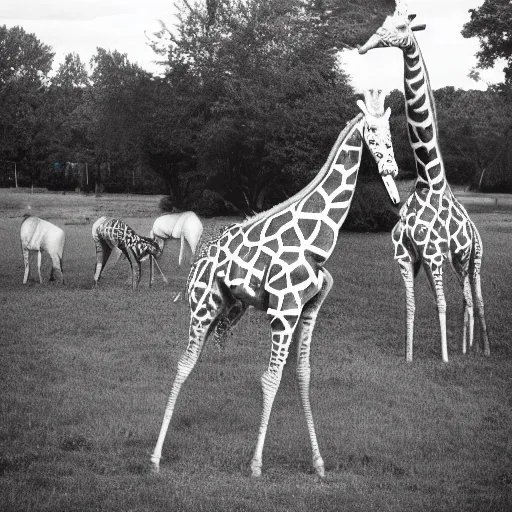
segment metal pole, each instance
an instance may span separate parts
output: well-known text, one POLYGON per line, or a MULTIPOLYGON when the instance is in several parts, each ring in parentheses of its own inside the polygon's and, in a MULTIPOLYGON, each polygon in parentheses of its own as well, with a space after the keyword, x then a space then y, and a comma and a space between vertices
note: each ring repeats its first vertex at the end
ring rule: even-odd
POLYGON ((17 165, 15 161, 14 166, 14 170, 15 184, 15 188, 18 188, 17 175, 17 165))

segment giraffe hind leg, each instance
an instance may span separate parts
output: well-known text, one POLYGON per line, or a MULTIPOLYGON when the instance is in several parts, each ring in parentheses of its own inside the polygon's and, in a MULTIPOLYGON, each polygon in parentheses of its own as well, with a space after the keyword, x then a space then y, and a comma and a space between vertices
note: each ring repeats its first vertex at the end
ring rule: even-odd
POLYGON ((489 356, 490 354, 490 347, 489 343, 486 323, 485 318, 484 305, 482 293, 481 288, 480 276, 479 272, 475 272, 471 279, 471 286, 473 290, 473 294, 475 298, 476 309, 480 324, 482 341, 484 350, 484 355, 489 356))
POLYGON ((215 321, 222 312, 223 300, 223 296, 218 290, 209 290, 204 293, 198 292, 201 296, 201 300, 191 306, 191 315, 189 331, 189 341, 186 350, 179 360, 176 375, 174 381, 167 403, 158 439, 154 450, 151 456, 152 469, 155 473, 159 471, 161 457, 163 445, 181 387, 187 379, 197 362, 204 346, 205 341, 215 325, 215 321))
POLYGON ((272 333, 272 347, 269 365, 267 369, 262 376, 261 380, 263 395, 263 406, 260 421, 259 433, 256 446, 251 463, 252 476, 257 477, 261 476, 263 449, 270 415, 275 397, 280 384, 284 366, 287 358, 289 349, 300 314, 294 313, 288 314, 282 311, 269 308, 268 313, 271 320, 270 324, 272 333))
POLYGON ((468 346, 471 348, 473 344, 474 334, 474 319, 473 296, 469 276, 465 275, 462 282, 464 298, 463 328, 462 353, 466 354, 468 346))
POLYGON ((297 376, 302 407, 304 412, 312 449, 313 459, 313 465, 318 475, 322 478, 325 474, 324 462, 320 453, 313 418, 310 401, 310 352, 312 336, 318 313, 333 284, 333 278, 327 270, 323 269, 323 277, 321 289, 318 294, 305 305, 301 314, 298 328, 297 367, 297 376))

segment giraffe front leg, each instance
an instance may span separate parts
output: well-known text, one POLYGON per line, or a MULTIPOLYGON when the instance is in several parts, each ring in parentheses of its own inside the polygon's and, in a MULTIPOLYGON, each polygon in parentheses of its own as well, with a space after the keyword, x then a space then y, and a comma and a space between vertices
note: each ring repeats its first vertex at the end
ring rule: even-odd
POLYGON ((136 258, 133 252, 130 247, 126 247, 126 255, 129 261, 131 267, 132 273, 132 290, 136 290, 138 286, 140 279, 140 262, 136 258))
POLYGON ((403 278, 406 292, 406 347, 405 354, 407 363, 413 361, 413 344, 414 332, 415 310, 415 299, 414 284, 415 270, 412 261, 408 260, 399 260, 400 271, 403 278))
POLYGON ((98 241, 96 244, 96 257, 97 261, 96 266, 94 278, 94 282, 95 286, 97 285, 102 273, 103 269, 104 269, 112 251, 112 249, 106 243, 102 241, 98 241))
POLYGON ((443 362, 448 362, 447 338, 446 325, 446 302, 443 285, 443 277, 442 268, 438 267, 437 269, 432 270, 432 276, 439 320, 441 337, 441 344, 442 358, 443 362))
POLYGON ((257 442, 253 457, 251 463, 252 476, 257 477, 261 476, 262 462, 262 456, 266 433, 273 404, 281 379, 283 370, 287 357, 294 330, 298 319, 298 315, 285 315, 276 311, 272 312, 269 311, 268 315, 272 318, 271 322, 272 338, 272 350, 268 368, 262 376, 261 380, 263 395, 263 405, 257 442))
POLYGON ((310 402, 310 351, 312 336, 319 310, 332 287, 333 279, 329 272, 324 268, 322 272, 323 276, 322 283, 319 293, 306 304, 301 315, 299 325, 299 334, 297 360, 297 373, 301 403, 305 416, 312 449, 313 459, 313 466, 320 477, 324 477, 325 473, 324 462, 321 456, 318 444, 310 402))
POLYGON ((191 317, 189 331, 189 340, 187 348, 185 352, 181 357, 178 363, 177 372, 166 406, 160 431, 155 448, 151 456, 152 469, 154 473, 159 471, 163 445, 181 387, 190 374, 198 360, 209 332, 213 323, 222 310, 222 297, 218 292, 204 293, 200 289, 199 292, 202 296, 201 300, 195 303, 194 307, 191 306, 191 317))

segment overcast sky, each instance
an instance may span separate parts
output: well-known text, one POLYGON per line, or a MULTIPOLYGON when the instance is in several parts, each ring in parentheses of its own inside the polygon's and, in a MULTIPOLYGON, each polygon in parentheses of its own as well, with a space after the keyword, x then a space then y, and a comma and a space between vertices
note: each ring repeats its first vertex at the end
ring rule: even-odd
MULTIPOLYGON (((33 33, 45 44, 50 45, 55 53, 55 65, 61 64, 66 54, 73 52, 78 53, 87 64, 98 47, 127 53, 130 61, 137 63, 149 71, 158 72, 159 68, 152 62, 157 57, 147 45, 147 37, 160 28, 159 19, 172 26, 174 20, 174 0, 0 0, 0 24, 9 27, 20 25, 28 32, 33 33)), ((478 7, 484 0, 410 0, 410 12, 417 13, 417 23, 427 23, 427 30, 416 33, 428 68, 433 89, 451 85, 461 88, 486 88, 484 83, 478 84, 466 76, 476 64, 475 54, 479 48, 478 39, 464 39, 460 34, 463 24, 469 20, 468 9, 478 7)), ((357 51, 343 52, 342 59, 357 88, 362 88, 371 85, 387 89, 402 88, 403 68, 401 51, 393 49, 373 50, 364 56, 357 55, 357 51)), ((494 82, 503 80, 501 71, 481 72, 485 81, 494 82)))

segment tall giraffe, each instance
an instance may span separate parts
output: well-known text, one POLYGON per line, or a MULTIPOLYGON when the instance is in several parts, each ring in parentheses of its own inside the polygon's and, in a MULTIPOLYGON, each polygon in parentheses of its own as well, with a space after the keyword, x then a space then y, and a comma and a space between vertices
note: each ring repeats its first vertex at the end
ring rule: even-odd
POLYGON ((384 23, 359 50, 362 55, 373 48, 386 47, 396 47, 402 50, 404 59, 404 85, 409 141, 414 153, 417 171, 417 179, 413 190, 400 211, 400 218, 392 232, 395 258, 398 262, 405 283, 406 293, 406 361, 412 361, 415 305, 414 280, 422 264, 425 270, 436 301, 440 325, 442 357, 444 363, 448 361, 446 326, 446 303, 443 286, 443 267, 445 261, 449 261, 463 287, 464 305, 464 320, 462 352, 466 352, 467 340, 472 347, 474 330, 473 301, 474 296, 480 324, 485 356, 490 354, 481 288, 480 273, 483 249, 480 234, 465 209, 455 197, 446 179, 445 169, 439 146, 439 134, 434 100, 427 69, 413 31, 425 29, 424 25, 410 25, 415 15, 407 16, 407 2, 397 0, 395 14, 387 17, 384 23))
POLYGON ((309 359, 311 338, 318 312, 333 284, 333 279, 324 266, 334 249, 339 230, 347 215, 354 192, 364 143, 368 146, 395 202, 400 201, 392 177, 397 174, 389 127, 389 109, 384 113, 384 96, 379 93, 366 96, 367 104, 359 100, 358 105, 362 112, 349 122, 338 137, 325 164, 310 184, 284 202, 243 222, 227 226, 218 237, 201 251, 189 274, 187 290, 191 314, 188 345, 178 364, 177 372, 167 404, 159 436, 151 459, 154 471, 158 471, 164 441, 180 389, 197 362, 207 337, 213 331, 217 336, 236 323, 250 306, 266 311, 270 321, 272 341, 269 365, 262 377, 263 405, 258 439, 251 465, 253 477, 261 474, 263 447, 272 406, 294 334, 298 343, 297 370, 299 391, 309 433, 313 456, 313 465, 320 476, 324 476, 324 463, 318 447, 309 397, 310 369, 309 359))

